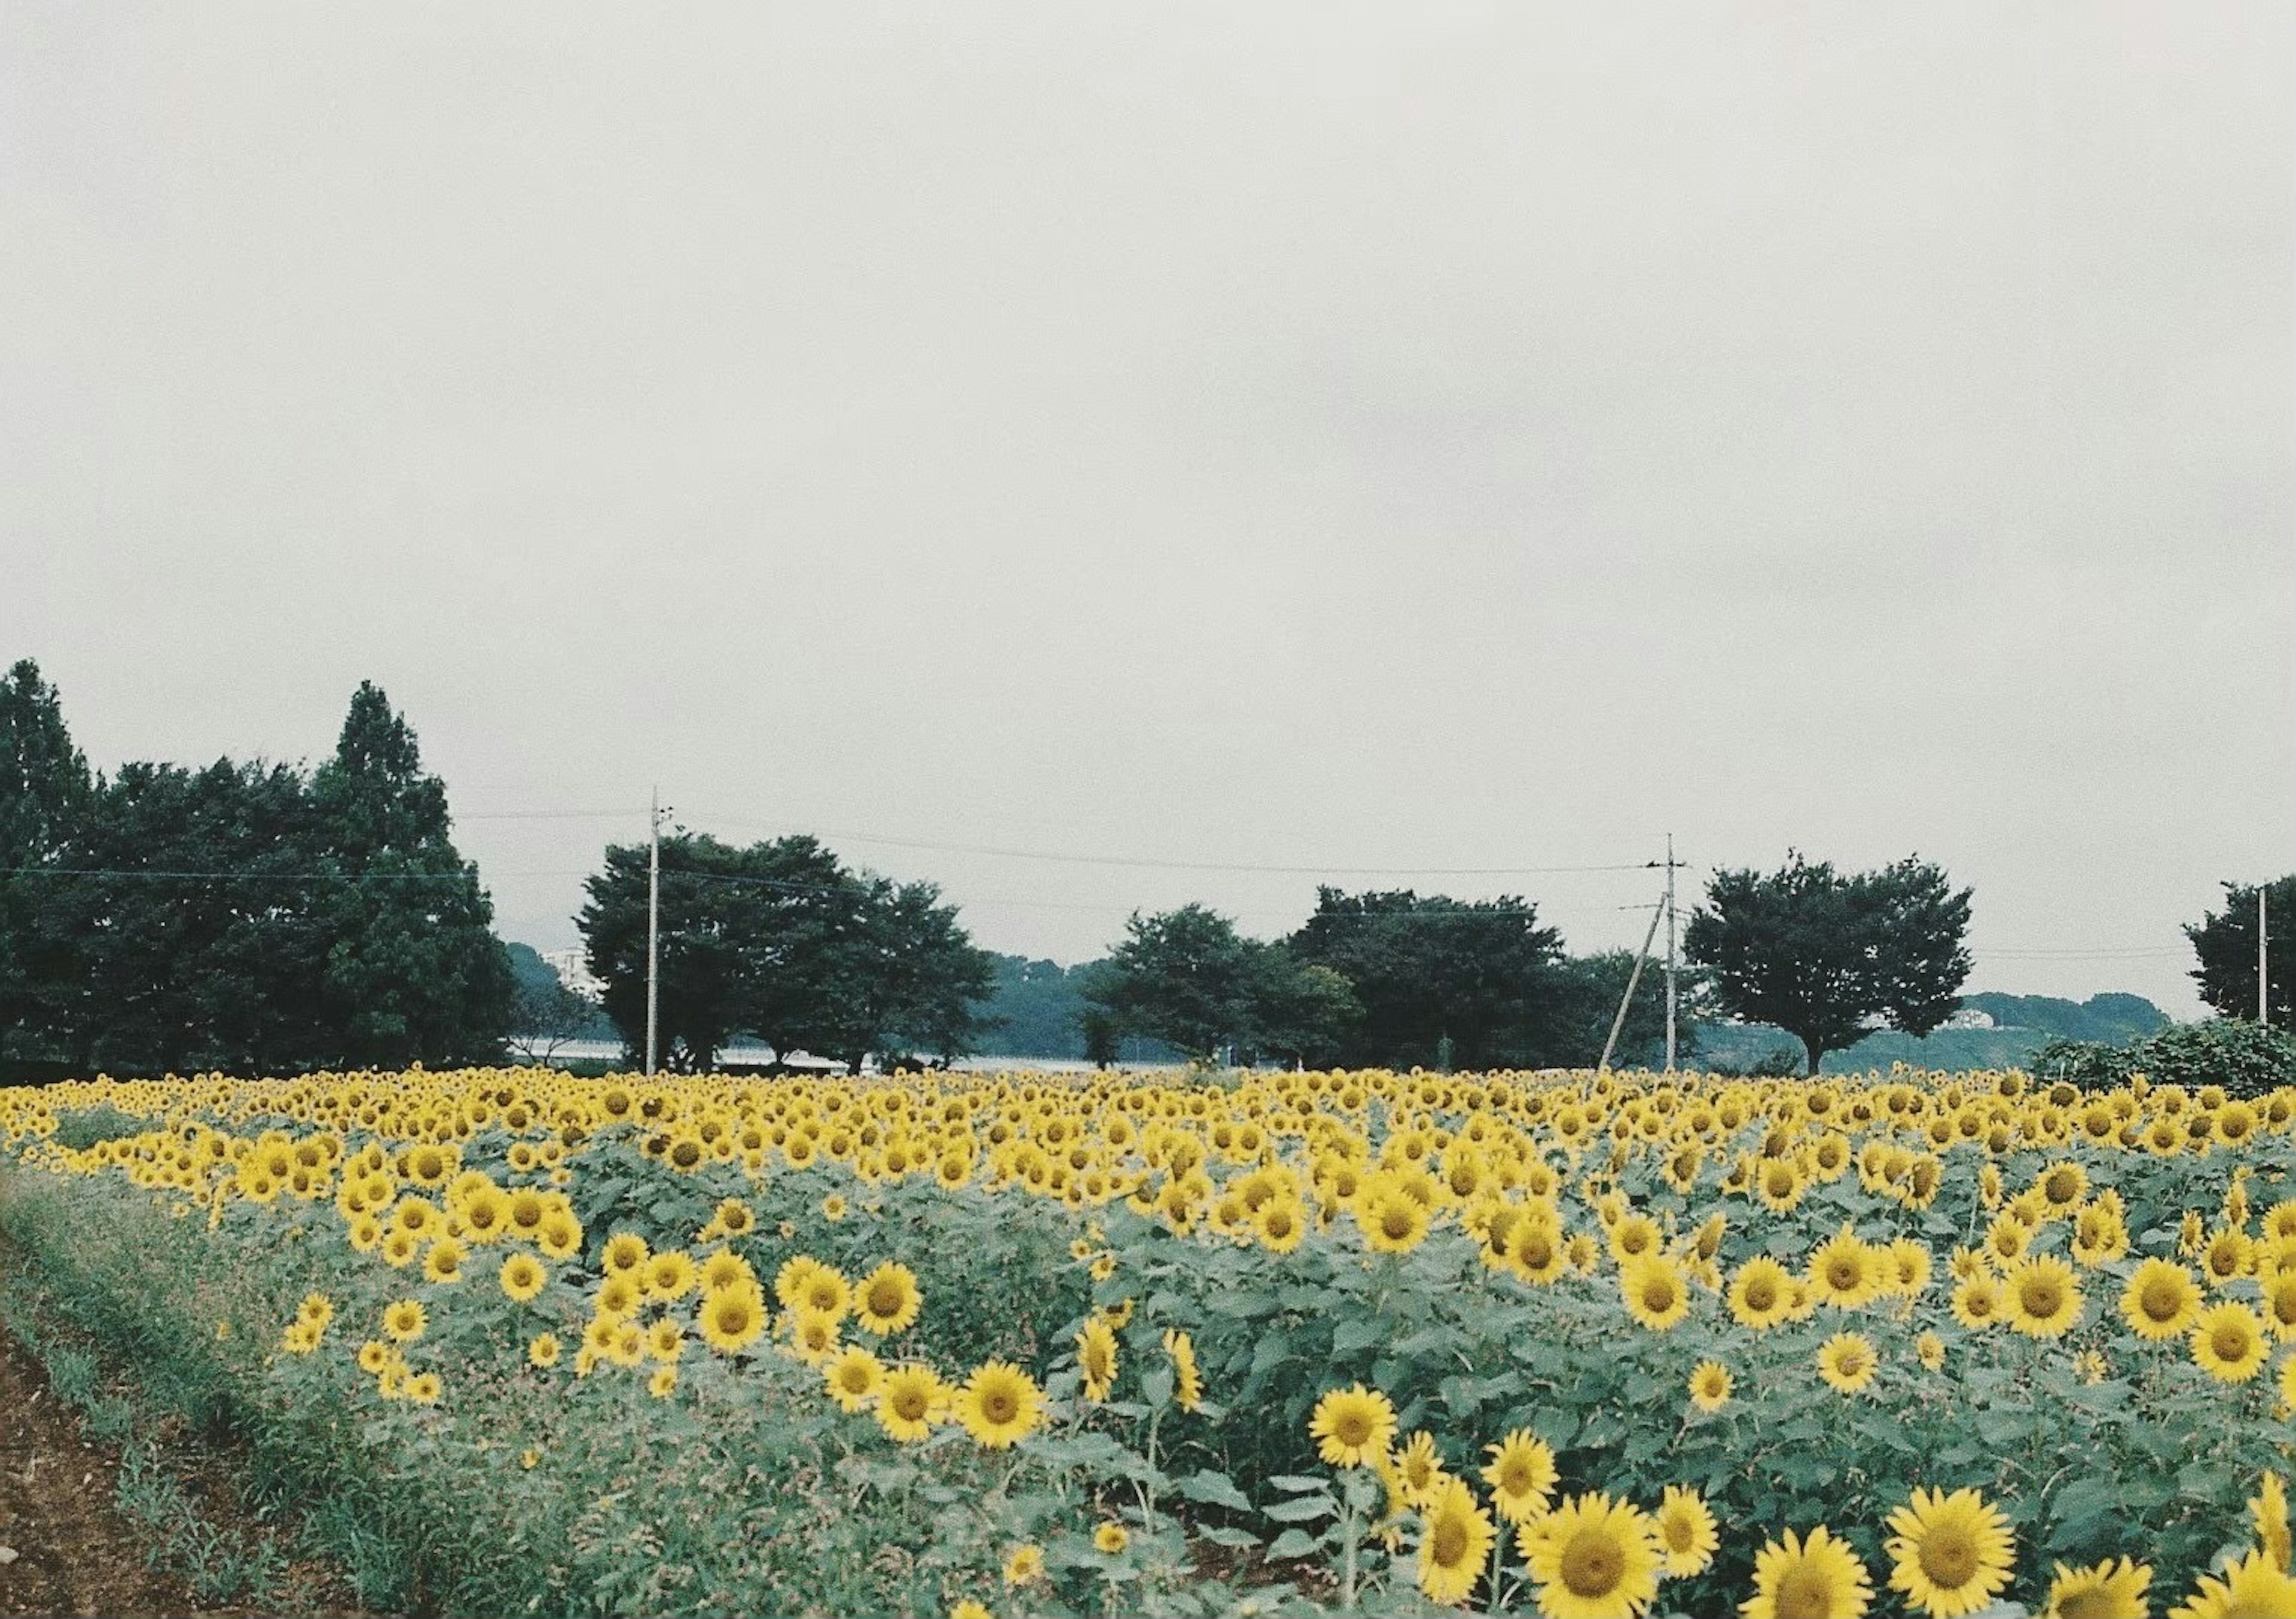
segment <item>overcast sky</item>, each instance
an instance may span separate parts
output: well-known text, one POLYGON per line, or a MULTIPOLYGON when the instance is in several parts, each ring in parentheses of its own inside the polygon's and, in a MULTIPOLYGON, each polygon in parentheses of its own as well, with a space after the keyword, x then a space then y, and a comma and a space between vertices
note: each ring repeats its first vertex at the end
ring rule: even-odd
MULTIPOLYGON (((2292 51, 2285 4, 1219 4, 152 5, 0 7, 0 658, 37 658, 93 762, 325 754, 356 683, 376 678, 414 724, 513 938, 561 945, 603 840, 640 837, 651 783, 694 826, 740 838, 809 829, 880 871, 940 879, 984 945, 1072 961, 1100 954, 1131 911, 1201 898, 1272 934, 1312 903, 1312 875, 1028 860, 909 844, 1318 869, 1589 866, 1655 859, 1773 866, 1791 846, 1854 866, 1920 852, 1975 887, 1973 987, 2077 995, 2125 987, 2194 1013, 2178 928, 2218 892, 2296 864, 2296 550, 2292 550, 2292 51)), ((1578 949, 1635 943, 1654 872, 1395 872, 1340 881, 1535 897, 1578 949)))

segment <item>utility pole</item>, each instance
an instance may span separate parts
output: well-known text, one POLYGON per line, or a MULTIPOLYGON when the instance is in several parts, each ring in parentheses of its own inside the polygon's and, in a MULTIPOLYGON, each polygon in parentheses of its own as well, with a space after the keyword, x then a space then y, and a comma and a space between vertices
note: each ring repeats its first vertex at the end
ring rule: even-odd
POLYGON ((1664 905, 1653 906, 1650 925, 1636 955, 1627 986, 1597 1065, 1599 1070, 1606 1070, 1619 1038, 1658 926, 1664 905))
POLYGON ((2258 957, 2258 1020, 2260 1026, 2268 1026, 2267 973, 2267 897, 2269 884, 2260 884, 2258 889, 2258 919, 2259 936, 2258 957))
POLYGON ((1676 864, 1670 831, 1667 838, 1667 863, 1665 901, 1667 929, 1666 993, 1666 1070, 1669 1073, 1676 1071, 1677 1057, 1677 920, 1675 872, 1676 864))
POLYGON ((660 844, 660 811, 658 784, 653 789, 650 804, 649 824, 650 854, 647 942, 647 985, 644 1073, 650 1077, 655 1073, 658 1048, 659 980, 660 844))

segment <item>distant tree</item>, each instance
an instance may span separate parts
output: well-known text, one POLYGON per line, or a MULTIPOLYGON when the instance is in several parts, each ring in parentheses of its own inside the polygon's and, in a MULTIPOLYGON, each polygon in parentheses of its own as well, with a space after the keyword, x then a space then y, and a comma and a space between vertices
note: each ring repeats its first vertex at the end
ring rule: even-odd
POLYGON ((1964 942, 1972 891, 1953 891, 1941 868, 1909 858, 1879 871, 1846 876, 1790 850, 1787 865, 1767 875, 1747 870, 1717 871, 1685 935, 1687 954, 1709 972, 1717 1002, 1739 1018, 1777 1026, 1803 1042, 1808 1073, 1815 1074, 1825 1051, 1852 1045, 1879 1020, 1912 1035, 1926 1034, 1952 1013, 1972 963, 1964 942))
POLYGON ((556 971, 529 946, 512 943, 506 947, 516 984, 511 1053, 530 1062, 548 1063, 568 1043, 595 1037, 602 1022, 610 1035, 613 1026, 604 1021, 596 1005, 568 986, 556 971))
MULTIPOLYGON (((2223 882, 2226 898, 2223 912, 2207 912, 2202 922, 2184 926, 2199 962, 2191 971, 2204 1002, 2224 1017, 2255 1020, 2257 1014, 2258 886, 2223 882)), ((2296 874, 2262 885, 2266 898, 2267 938, 2267 1019, 2275 1028, 2296 1028, 2296 874)))
MULTIPOLYGON (((706 836, 679 831, 661 840, 660 1035, 663 1062, 680 1068, 706 1068, 736 1034, 753 1034, 783 1055, 801 1051, 836 1057, 857 1067, 866 1056, 920 1051, 950 1058, 971 1050, 981 1026, 977 1006, 994 985, 989 957, 977 950, 931 883, 899 884, 848 869, 817 839, 797 835, 739 849, 706 836)), ((589 899, 578 919, 592 971, 604 982, 603 1008, 634 1052, 644 1043, 647 849, 635 845, 609 847, 603 870, 588 879, 589 899)))
POLYGON ((852 883, 856 911, 852 926, 838 932, 831 953, 831 992, 817 1014, 807 1044, 840 1059, 856 1072, 871 1054, 926 1052, 948 1061, 973 1051, 984 1026, 977 1006, 992 990, 995 977, 989 956, 973 945, 953 909, 941 904, 938 887, 927 882, 899 883, 868 876, 852 883))
POLYGON ((133 762, 97 787, 61 852, 59 865, 80 874, 55 881, 33 921, 49 961, 69 964, 69 993, 55 999, 53 1031, 60 1051, 82 1070, 293 1072, 324 1064, 337 1056, 322 996, 329 938, 317 917, 311 877, 316 825, 299 774, 289 766, 219 761, 202 770, 133 762))
POLYGON ((1085 986, 1085 996, 1121 1033, 1143 1034, 1166 1043, 1193 1059, 1210 1059, 1230 1044, 1248 1046, 1259 1033, 1257 1005, 1262 971, 1252 942, 1239 936, 1231 920, 1195 903, 1148 917, 1134 912, 1124 938, 1085 986))
MULTIPOLYGON (((1598 1061, 1630 980, 1636 989, 1611 1058, 1613 1067, 1662 1065, 1665 1054, 1665 979, 1663 961, 1645 961, 1638 981, 1634 979, 1635 951, 1620 949, 1564 959, 1560 969, 1567 987, 1565 998, 1570 1064, 1589 1066, 1598 1061)), ((1694 969, 1677 969, 1677 1059, 1685 1059, 1695 1051, 1700 1025, 1712 1011, 1702 973, 1694 969)))
POLYGON ((1564 970, 1560 933, 1538 923, 1535 905, 1515 895, 1474 903, 1401 890, 1350 895, 1329 886, 1319 889, 1317 909, 1287 943, 1296 960, 1331 968, 1349 983, 1364 1015, 1340 1043, 1335 1057, 1351 1066, 1406 1067, 1438 1063, 1447 1039, 1450 1059, 1462 1068, 1546 1067, 1592 1061, 1597 1051, 1584 1051, 1584 996, 1564 970))
MULTIPOLYGON (((843 875, 825 849, 813 861, 763 858, 707 836, 680 830, 660 839, 660 1057, 666 1066, 692 1070, 708 1068, 738 1028, 757 1026, 761 1012, 758 979, 768 932, 778 921, 812 939, 824 925, 796 887, 805 871, 834 887, 843 875), (772 871, 783 872, 790 887, 777 887, 772 871)), ((588 899, 578 919, 591 972, 603 982, 602 1005, 634 1057, 644 1052, 646 1027, 649 850, 642 844, 608 846, 603 870, 587 879, 588 899)), ((777 945, 784 955, 801 949, 800 942, 785 937, 777 945)))
POLYGON ((313 775, 309 793, 325 853, 320 867, 339 877, 319 892, 319 921, 329 940, 324 989, 345 1063, 376 1068, 489 1060, 500 1053, 512 1021, 515 987, 504 947, 492 931, 492 901, 453 843, 444 782, 422 771, 415 736, 377 686, 364 682, 353 698, 334 754, 313 775))
POLYGON ((1304 1067, 1321 1067, 1333 1063, 1365 1016, 1347 978, 1327 965, 1299 962, 1282 943, 1254 945, 1256 975, 1250 1047, 1254 1054, 1276 1057, 1304 1067))
POLYGON ((1076 1015, 1076 1024, 1082 1041, 1084 1057, 1100 1068, 1105 1069, 1112 1066, 1119 1058, 1121 1042, 1121 1028, 1114 1013, 1107 1006, 1086 1003, 1076 1015))
POLYGON ((37 912, 70 879, 41 874, 54 868, 94 790, 86 761, 72 742, 56 690, 44 681, 35 661, 18 661, 0 683, 0 1057, 17 1048, 48 1048, 58 1031, 56 999, 70 986, 67 962, 44 958, 45 944, 32 925, 37 912))

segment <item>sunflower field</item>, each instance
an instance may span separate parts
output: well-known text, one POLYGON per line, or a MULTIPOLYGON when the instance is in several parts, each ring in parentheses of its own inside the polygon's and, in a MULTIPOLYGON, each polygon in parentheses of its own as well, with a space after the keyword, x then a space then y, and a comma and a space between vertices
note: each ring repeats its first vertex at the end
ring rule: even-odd
POLYGON ((1804 1082, 1624 1073, 896 1075, 878 1080, 570 1077, 545 1069, 85 1083, 0 1092, 0 1228, 9 1242, 9 1303, 94 1344, 156 1404, 242 1444, 262 1487, 293 1500, 369 1607, 436 1614, 1256 1615, 1444 1610, 1612 1616, 2296 1615, 2284 1474, 2296 1394, 2296 1090, 2039 1087, 2014 1071, 1804 1082))

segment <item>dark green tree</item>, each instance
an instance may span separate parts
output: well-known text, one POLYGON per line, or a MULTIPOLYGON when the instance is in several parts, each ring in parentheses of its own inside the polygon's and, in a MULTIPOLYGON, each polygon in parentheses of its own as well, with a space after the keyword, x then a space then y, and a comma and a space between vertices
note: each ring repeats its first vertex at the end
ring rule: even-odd
POLYGON ((324 992, 344 1063, 376 1068, 488 1060, 499 1055, 513 1018, 515 986, 504 947, 493 933, 491 899, 453 843, 444 782, 422 771, 415 736, 378 687, 364 682, 353 698, 334 754, 312 776, 309 793, 325 853, 319 868, 333 877, 318 893, 319 921, 329 940, 324 992))
MULTIPOLYGON (((667 1066, 692 1070, 709 1067, 738 1028, 756 1025, 756 957, 775 920, 811 927, 804 915, 776 917, 794 891, 762 882, 754 854, 704 835, 679 830, 661 838, 660 987, 658 994, 660 1058, 667 1066)), ((601 1003, 633 1056, 642 1056, 645 1043, 649 851, 643 844, 608 846, 603 869, 586 880, 589 899, 578 918, 591 972, 605 983, 601 1003)), ((840 881, 833 856, 824 850, 811 866, 822 881, 840 881)))
MULTIPOLYGON (((661 842, 660 1034, 663 1061, 685 1068, 706 1068, 736 1034, 753 1034, 783 1054, 803 1050, 858 1065, 865 1057, 925 1051, 949 1057, 969 1051, 980 1027, 977 1005, 992 989, 993 971, 931 884, 901 884, 846 869, 834 854, 811 837, 793 836, 739 849, 703 835, 678 831, 661 842)), ((617 845, 588 883, 589 899, 578 919, 592 971, 606 983, 603 1008, 634 1051, 644 1038, 647 849, 617 845)))
MULTIPOLYGON (((1636 986, 1611 1059, 1613 1067, 1660 1067, 1665 1057, 1665 977, 1662 960, 1645 961, 1638 981, 1634 979, 1635 951, 1620 949, 1566 959, 1562 964, 1571 1067, 1597 1062, 1630 980, 1636 986)), ((1677 970, 1677 1058, 1686 1059, 1695 1051, 1699 1025, 1711 1012, 1702 974, 1693 969, 1677 970)))
POLYGON ((1335 1054, 1350 1066, 1434 1066, 1447 1049, 1453 1064, 1462 1068, 1532 1067, 1590 1062, 1580 1029, 1585 996, 1564 972, 1560 933, 1538 923, 1535 905, 1518 895, 1470 903, 1406 890, 1349 894, 1327 886, 1319 889, 1316 910, 1287 943, 1296 960, 1332 969, 1349 982, 1364 1014, 1335 1054))
POLYGON ((828 972, 831 987, 805 1040, 808 1047, 839 1058, 857 1073, 866 1056, 902 1057, 922 1052, 951 1060, 973 1050, 985 1026, 978 1007, 994 988, 995 975, 989 956, 973 945, 952 907, 942 904, 938 887, 927 882, 901 883, 872 875, 854 881, 856 911, 852 924, 835 934, 828 972))
POLYGON ((1192 1059, 1208 1061, 1230 1044, 1249 1048, 1259 1033, 1258 1000, 1263 974, 1254 944, 1238 935, 1231 920, 1195 903, 1150 917, 1133 913, 1124 939, 1089 979, 1084 991, 1087 1003, 1101 1010, 1119 1032, 1160 1039, 1192 1059))
MULTIPOLYGON (((2225 892, 2224 910, 2206 912, 2202 922, 2184 926, 2199 963, 2191 972, 2204 1002, 2224 1017, 2256 1020, 2258 1013, 2257 966, 2259 886, 2226 882, 2221 885, 2225 892)), ((2276 1028, 2296 1030, 2296 874, 2261 886, 2265 895, 2267 938, 2266 1021, 2276 1028)))
POLYGON ((1312 1067, 1324 1067, 1336 1061, 1364 1018, 1363 1009, 1348 980, 1335 969, 1320 963, 1300 963, 1283 944, 1255 945, 1258 982, 1254 993, 1252 1052, 1312 1067))
POLYGON ((316 827, 300 775, 289 766, 220 761, 202 770, 133 762, 96 788, 61 854, 62 868, 34 921, 50 960, 69 964, 70 993, 56 1002, 55 1040, 78 1069, 134 1072, 228 1068, 241 1073, 291 1072, 332 1060, 337 1053, 322 993, 328 942, 310 880, 316 827))
POLYGON ((56 690, 44 681, 35 661, 18 661, 0 683, 0 1058, 34 1049, 49 1050, 59 1031, 57 997, 70 991, 69 961, 46 958, 47 944, 32 924, 59 883, 70 880, 52 874, 78 822, 84 815, 94 788, 86 759, 72 742, 56 690))
POLYGON ((1685 935, 1685 952, 1707 973, 1718 1004, 1741 1019, 1776 1025, 1803 1042, 1808 1074, 1815 1074, 1825 1051, 1848 1047, 1879 1023, 1916 1036, 1930 1033, 1955 1010, 1972 964, 1964 942, 1972 895, 1968 888, 1954 891, 1941 868, 1910 857, 1878 871, 1845 876, 1790 850, 1787 863, 1773 874, 1743 870, 1717 871, 1685 935))

